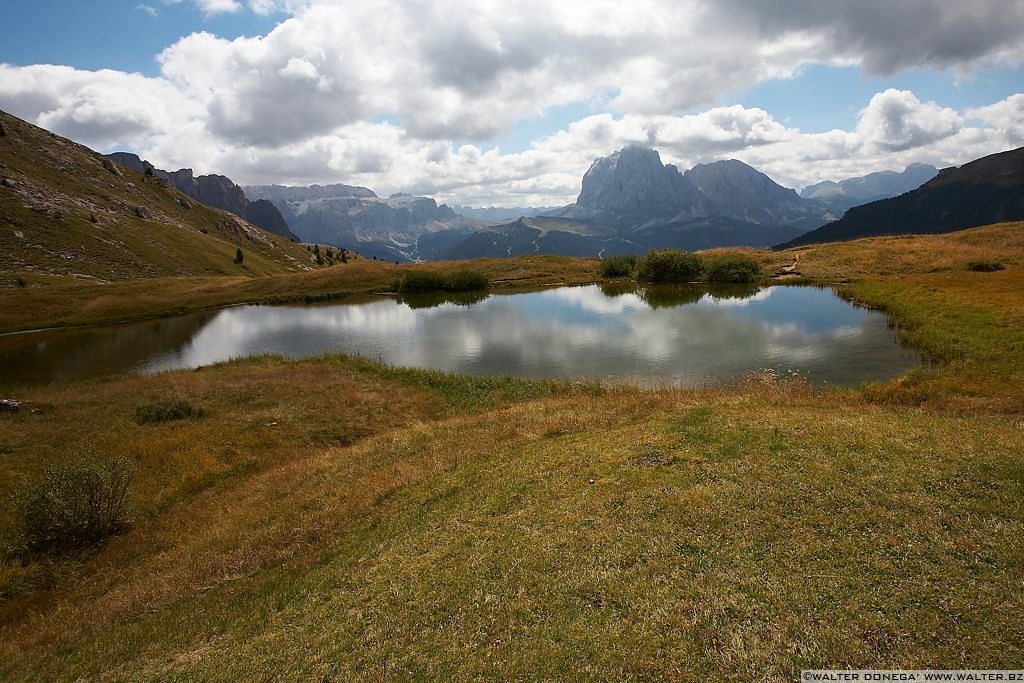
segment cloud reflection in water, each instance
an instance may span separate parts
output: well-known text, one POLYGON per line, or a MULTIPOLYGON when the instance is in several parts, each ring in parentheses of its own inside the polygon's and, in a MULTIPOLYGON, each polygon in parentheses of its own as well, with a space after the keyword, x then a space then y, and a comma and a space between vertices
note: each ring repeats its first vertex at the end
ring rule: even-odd
POLYGON ((471 374, 509 374, 548 377, 584 377, 692 385, 725 379, 763 368, 797 371, 815 381, 845 384, 890 377, 921 362, 917 354, 899 347, 882 314, 853 307, 826 289, 779 287, 740 291, 710 292, 690 288, 604 291, 596 285, 517 294, 495 294, 469 306, 449 303, 424 308, 388 299, 362 304, 304 307, 247 306, 223 310, 182 348, 159 353, 143 366, 147 371, 197 365, 269 352, 299 357, 334 351, 355 354, 397 365, 433 368, 471 374))

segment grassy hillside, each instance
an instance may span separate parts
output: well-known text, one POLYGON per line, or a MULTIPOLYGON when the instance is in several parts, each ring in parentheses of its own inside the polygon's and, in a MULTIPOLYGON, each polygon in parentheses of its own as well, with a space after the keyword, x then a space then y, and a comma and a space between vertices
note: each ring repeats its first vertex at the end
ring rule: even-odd
POLYGON ((787 247, 816 243, 839 241, 871 236, 950 232, 970 227, 1003 221, 1018 221, 1024 218, 1024 147, 987 156, 958 167, 943 169, 938 175, 919 187, 901 195, 850 208, 841 218, 797 237, 780 246, 787 247))
POLYGON ((172 189, 164 180, 118 167, 86 148, 0 111, 5 136, 0 137, 0 239, 5 247, 0 252, 0 286, 35 285, 46 281, 46 276, 62 276, 91 281, 114 281, 175 275, 262 275, 309 269, 312 265, 309 253, 299 245, 260 230, 231 214, 206 207, 172 189), (243 250, 243 263, 234 264, 237 248, 243 250))
MULTIPOLYGON (((802 667, 1014 668, 1024 655, 1024 545, 1024 271, 1020 223, 948 235, 818 246, 762 256, 767 266, 839 283, 846 296, 889 310, 902 332, 937 362, 890 382, 852 389, 814 390, 798 381, 757 374, 726 390, 655 391, 508 379, 474 379, 395 369, 341 356, 293 362, 269 357, 190 371, 24 390, 25 409, 0 415, 0 535, 13 549, 15 508, 9 496, 52 464, 113 454, 134 462, 132 527, 93 552, 40 558, 8 553, 0 566, 0 678, 18 680, 101 678, 137 680, 338 679, 793 680, 802 667), (161 424, 138 424, 138 407, 179 399, 203 409, 205 415, 161 424), (979 273, 966 268, 975 259, 999 260, 1005 270, 979 273)), ((362 271, 339 266, 310 274, 258 279, 270 291, 337 286, 374 288, 396 267, 364 262, 362 271)), ((575 273, 566 261, 481 261, 494 280, 534 282, 575 273)))

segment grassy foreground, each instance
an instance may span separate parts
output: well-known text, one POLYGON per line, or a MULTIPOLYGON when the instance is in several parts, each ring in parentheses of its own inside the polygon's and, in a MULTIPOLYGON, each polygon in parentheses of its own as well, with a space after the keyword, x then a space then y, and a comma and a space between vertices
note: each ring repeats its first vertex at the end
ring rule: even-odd
MULTIPOLYGON (((23 562, 9 556, 0 567, 0 678, 32 680, 95 678, 144 680, 513 678, 527 680, 795 680, 801 667, 1016 668, 1024 655, 1024 360, 1024 251, 1017 225, 911 240, 891 248, 900 259, 863 266, 870 243, 799 249, 801 274, 843 283, 846 296, 891 311, 906 336, 939 362, 886 384, 824 392, 764 375, 715 391, 654 391, 504 379, 473 379, 394 369, 340 356, 299 362, 266 358, 150 377, 131 377, 28 390, 18 396, 36 409, 0 415, 0 527, 9 538, 13 511, 7 495, 50 464, 99 452, 134 459, 133 527, 89 555, 23 562), (139 424, 132 417, 140 404, 182 398, 204 409, 204 416, 161 424, 139 424), (1003 272, 975 273, 963 267, 974 251, 1005 264, 1003 272)), ((761 255, 769 265, 792 263, 794 252, 761 255)))

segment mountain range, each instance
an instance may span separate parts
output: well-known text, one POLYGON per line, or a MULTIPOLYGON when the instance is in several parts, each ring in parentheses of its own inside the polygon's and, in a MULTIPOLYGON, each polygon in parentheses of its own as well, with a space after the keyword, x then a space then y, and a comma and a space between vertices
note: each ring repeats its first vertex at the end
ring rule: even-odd
POLYGON ((731 160, 698 165, 682 174, 674 165, 663 164, 657 151, 636 144, 595 160, 583 178, 581 191, 575 203, 543 215, 486 228, 450 248, 447 255, 453 258, 514 255, 528 253, 552 253, 592 257, 669 247, 692 250, 724 246, 767 246, 795 237, 836 217, 824 203, 800 197, 794 190, 782 187, 761 172, 739 161, 731 160))
POLYGON ((458 215, 447 205, 438 205, 434 199, 399 193, 382 199, 369 188, 337 184, 323 186, 291 187, 278 185, 246 186, 245 193, 251 199, 268 201, 280 210, 291 229, 304 241, 335 245, 356 251, 365 256, 404 261, 430 258, 421 253, 420 238, 439 232, 451 233, 456 238, 468 235, 477 224, 458 215))
POLYGON ((123 152, 116 152, 105 156, 120 165, 140 173, 152 175, 164 179, 182 193, 208 206, 228 211, 267 231, 280 235, 290 240, 297 241, 297 237, 289 228, 288 224, 275 206, 266 200, 250 201, 241 188, 227 177, 220 175, 204 175, 195 177, 192 170, 187 168, 172 172, 155 168, 152 164, 131 153, 123 152))
POLYGON ((917 188, 938 174, 938 169, 930 164, 915 163, 906 167, 902 172, 890 171, 882 171, 837 182, 825 181, 805 187, 800 193, 802 197, 819 201, 830 207, 837 215, 841 215, 847 210, 852 207, 899 195, 917 188))
POLYGON ((935 177, 916 189, 896 197, 881 200, 849 209, 842 218, 780 245, 779 248, 881 235, 940 233, 999 222, 1024 219, 1024 147, 981 158, 958 167, 944 169, 935 177))

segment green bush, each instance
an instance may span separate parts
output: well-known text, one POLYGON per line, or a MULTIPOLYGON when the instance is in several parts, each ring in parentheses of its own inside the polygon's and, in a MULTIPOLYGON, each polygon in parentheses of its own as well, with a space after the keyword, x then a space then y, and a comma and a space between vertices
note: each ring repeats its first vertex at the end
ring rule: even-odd
POLYGON ((486 275, 475 271, 458 271, 448 276, 447 281, 446 291, 457 292, 478 290, 487 288, 489 281, 486 275))
POLYGON ((140 424, 146 424, 161 423, 185 419, 201 417, 205 414, 203 409, 183 400, 159 402, 138 406, 135 411, 135 420, 140 424))
POLYGON ((399 292, 404 293, 433 292, 446 291, 450 292, 469 291, 483 289, 487 287, 489 283, 487 276, 481 273, 473 271, 458 271, 449 275, 427 270, 414 270, 406 273, 394 283, 394 289, 399 292))
POLYGON ((699 257, 687 252, 671 249, 649 251, 638 263, 636 271, 638 279, 653 283, 685 283, 699 280, 703 272, 703 263, 699 257))
POLYGON ((759 262, 748 255, 737 253, 729 253, 707 257, 705 265, 705 274, 707 282, 718 283, 752 283, 760 281, 764 276, 764 272, 759 262))
POLYGON ((406 273, 396 281, 395 290, 401 292, 421 292, 444 291, 446 287, 447 281, 443 274, 434 271, 419 270, 406 273))
POLYGON ((601 260, 598 267, 598 276, 605 278, 611 278, 630 277, 636 268, 639 260, 635 254, 628 254, 606 257, 601 260))
POLYGON ((119 458, 107 460, 91 460, 51 467, 45 470, 42 476, 18 496, 17 507, 21 537, 25 550, 31 553, 44 553, 74 549, 94 545, 124 529, 127 525, 127 495, 133 469, 129 461, 119 458))
POLYGON ((1005 266, 1000 262, 992 260, 972 260, 967 263, 967 269, 971 271, 982 272, 994 272, 1004 270, 1005 266))

